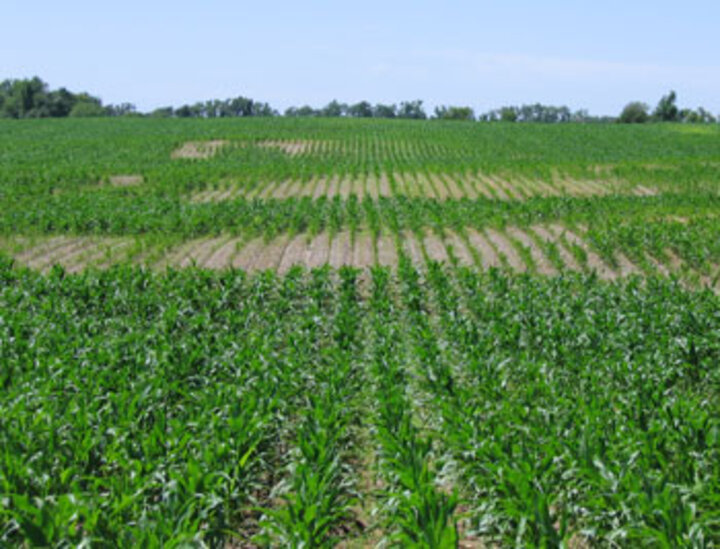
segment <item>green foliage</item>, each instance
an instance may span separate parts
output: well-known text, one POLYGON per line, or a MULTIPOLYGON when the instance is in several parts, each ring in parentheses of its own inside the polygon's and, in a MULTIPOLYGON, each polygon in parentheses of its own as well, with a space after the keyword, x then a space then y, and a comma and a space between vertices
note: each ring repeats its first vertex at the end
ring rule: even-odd
MULTIPOLYGON (((49 90, 48 85, 37 77, 25 80, 6 80, 0 83, 0 118, 33 118, 66 117, 80 104, 91 104, 98 107, 94 116, 99 116, 103 115, 99 100, 85 93, 74 94, 63 88, 56 90, 49 90)), ((88 110, 89 106, 79 108, 88 110)))
POLYGON ((435 108, 435 118, 443 120, 456 120, 471 121, 475 120, 475 115, 473 109, 470 107, 448 106, 440 106, 435 108))
POLYGON ((86 101, 79 101, 74 105, 69 114, 70 117, 77 118, 100 117, 105 115, 106 113, 105 109, 98 103, 86 101))
POLYGON ((662 97, 653 113, 653 118, 658 121, 663 122, 676 122, 680 120, 680 112, 676 104, 677 100, 677 96, 674 91, 670 91, 668 94, 662 97))
POLYGON ((649 108, 647 104, 640 102, 631 102, 624 107, 620 115, 619 119, 619 123, 630 124, 644 123, 650 121, 649 108))
POLYGON ((356 270, 293 270, 283 278, 270 273, 171 271, 159 274, 127 267, 72 276, 57 268, 46 276, 13 268, 7 260, 0 265, 2 359, 0 409, 0 539, 4 545, 158 545, 258 543, 276 546, 330 546, 363 533, 357 523, 358 495, 375 499, 377 535, 400 546, 451 547, 468 534, 491 545, 556 546, 573 544, 686 546, 719 543, 720 439, 718 372, 720 322, 716 295, 690 292, 668 279, 606 284, 578 276, 545 279, 431 265, 425 275, 403 260, 397 274, 375 268, 364 290, 356 270), (362 463, 367 454, 376 457, 372 470, 362 463), (456 525, 462 516, 470 523, 462 530, 456 525))

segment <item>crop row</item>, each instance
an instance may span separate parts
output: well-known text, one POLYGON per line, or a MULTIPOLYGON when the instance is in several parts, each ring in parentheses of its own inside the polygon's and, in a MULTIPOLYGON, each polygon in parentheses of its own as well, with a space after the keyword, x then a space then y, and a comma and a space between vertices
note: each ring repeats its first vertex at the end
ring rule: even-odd
POLYGON ((708 127, 694 133, 681 126, 670 125, 641 128, 608 126, 518 127, 503 125, 483 126, 426 122, 338 120, 205 120, 201 121, 105 120, 0 121, 0 199, 7 199, 9 207, 24 197, 42 198, 51 193, 74 194, 94 193, 102 200, 115 193, 113 184, 134 186, 123 191, 131 196, 172 198, 222 187, 250 190, 285 181, 309 182, 314 178, 339 178, 353 181, 390 174, 482 174, 504 178, 526 178, 533 182, 552 183, 558 173, 577 181, 626 181, 631 187, 642 186, 688 192, 697 188, 716 191, 720 175, 720 154, 717 148, 717 129, 708 127), (176 153, 189 143, 221 144, 210 157, 181 158, 176 153))
POLYGON ((242 186, 231 182, 193 194, 190 199, 195 202, 221 202, 238 199, 281 199, 291 197, 331 198, 338 196, 348 200, 353 194, 359 200, 400 195, 411 197, 426 197, 440 200, 484 197, 491 200, 525 200, 538 196, 588 196, 612 194, 633 194, 639 196, 651 196, 657 194, 657 190, 640 185, 634 186, 625 182, 593 179, 582 180, 559 176, 548 182, 537 179, 533 180, 521 177, 509 178, 479 174, 417 173, 383 173, 378 177, 374 174, 356 179, 338 177, 313 177, 310 181, 292 180, 281 182, 258 182, 253 186, 242 186))
POLYGON ((406 257, 418 267, 433 261, 476 267, 485 270, 495 267, 522 272, 555 275, 567 272, 596 272, 601 278, 612 279, 633 274, 669 276, 673 274, 709 285, 716 283, 720 253, 715 235, 718 229, 718 218, 709 216, 692 218, 671 216, 652 220, 612 221, 536 223, 521 225, 471 226, 449 227, 440 223, 427 228, 417 224, 370 229, 359 226, 354 231, 343 229, 278 234, 273 237, 224 234, 182 241, 176 238, 71 236, 45 237, 7 237, 0 242, 0 248, 20 264, 44 271, 57 263, 72 272, 90 267, 107 268, 114 264, 135 263, 155 268, 199 266, 213 269, 238 268, 249 270, 278 269, 282 274, 295 265, 317 267, 327 264, 337 268, 344 265, 363 268, 378 265, 397 267, 399 258, 406 257))
POLYGON ((718 298, 710 292, 691 293, 672 281, 593 283, 580 275, 549 279, 430 265, 423 273, 403 259, 397 273, 374 267, 369 278, 351 269, 257 273, 186 270, 157 274, 131 267, 71 276, 58 269, 46 275, 0 266, 1 337, 0 406, 0 540, 5 544, 173 545, 182 543, 329 546, 341 540, 370 539, 443 548, 460 539, 492 544, 552 545, 590 542, 632 547, 640 543, 663 546, 712 545, 720 542, 720 427, 718 298))
POLYGON ((484 198, 439 201, 428 198, 410 198, 403 195, 386 198, 358 200, 354 195, 345 200, 338 196, 333 198, 291 197, 286 199, 254 200, 239 199, 225 202, 193 203, 178 197, 174 199, 157 196, 128 196, 122 188, 111 194, 84 193, 69 195, 26 196, 12 202, 11 206, 0 211, 0 231, 4 234, 60 234, 65 233, 126 236, 143 234, 174 235, 184 238, 227 232, 272 236, 285 232, 315 232, 365 226, 373 230, 385 227, 428 227, 440 225, 447 227, 522 224, 558 219, 590 223, 596 220, 603 221, 644 220, 673 215, 687 217, 707 213, 716 213, 720 207, 720 195, 714 193, 692 192, 641 197, 614 195, 587 197, 556 196, 552 197, 536 197, 523 201, 503 201, 484 198))

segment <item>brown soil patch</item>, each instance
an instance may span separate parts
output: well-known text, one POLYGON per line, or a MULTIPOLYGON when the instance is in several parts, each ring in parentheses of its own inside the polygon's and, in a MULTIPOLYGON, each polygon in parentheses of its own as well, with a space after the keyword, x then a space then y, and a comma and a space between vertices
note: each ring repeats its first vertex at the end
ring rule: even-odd
POLYGON ((496 179, 504 188, 509 196, 511 196, 516 200, 527 200, 537 193, 533 188, 528 186, 527 182, 518 179, 513 177, 513 179, 496 177, 496 179))
POLYGON ((112 265, 129 259, 128 255, 134 242, 133 240, 125 239, 121 239, 116 244, 105 247, 98 256, 92 257, 90 264, 101 269, 107 269, 112 265))
POLYGON ((473 229, 467 229, 466 233, 470 244, 480 259, 480 263, 484 269, 501 266, 501 262, 494 248, 485 235, 473 229))
POLYGON ((291 191, 295 183, 294 181, 289 180, 279 184, 273 189, 271 198, 282 199, 291 196, 291 191))
POLYGON ((144 180, 143 175, 114 175, 109 177, 109 182, 112 186, 119 187, 123 187, 134 186, 142 184, 144 180))
POLYGON ((630 260, 626 255, 618 251, 615 255, 615 259, 617 263, 619 271, 619 275, 623 277, 641 273, 640 271, 630 260))
POLYGON ((34 254, 32 258, 26 261, 27 266, 31 268, 41 270, 59 262, 60 259, 74 253, 78 250, 85 249, 90 243, 90 239, 83 237, 73 238, 64 240, 61 244, 52 246, 52 248, 43 253, 34 254))
POLYGON ((263 196, 268 190, 271 187, 276 183, 272 182, 255 182, 257 183, 245 191, 245 197, 248 199, 258 199, 263 197, 263 196))
POLYGON ((310 268, 316 268, 326 264, 329 258, 330 244, 330 239, 328 233, 321 233, 312 240, 307 250, 305 264, 310 268))
POLYGON ((392 190, 388 176, 386 173, 382 173, 379 180, 378 185, 378 195, 384 197, 388 197, 392 196, 392 190))
POLYGON ((511 198, 505 191, 497 182, 496 180, 487 176, 481 174, 478 176, 478 180, 482 185, 489 193, 491 198, 495 199, 506 200, 510 200, 511 198))
POLYGON ((45 270, 56 264, 62 266, 69 272, 78 272, 89 266, 108 267, 112 260, 112 254, 117 255, 118 251, 129 246, 133 242, 129 239, 113 238, 79 237, 73 238, 63 236, 46 239, 38 244, 31 244, 29 240, 25 245, 30 246, 20 251, 7 250, 18 263, 37 270, 45 270))
POLYGON ((475 265, 473 255, 460 235, 459 235, 453 231, 447 230, 445 234, 447 243, 452 247, 452 255, 460 265, 469 266, 475 265))
POLYGON ((338 175, 334 175, 328 184, 327 190, 325 196, 328 198, 332 198, 339 194, 340 177, 338 175))
POLYGON ((58 237, 52 237, 48 239, 44 239, 39 242, 33 243, 27 243, 27 245, 23 251, 15 254, 16 261, 22 264, 27 264, 33 259, 42 255, 47 254, 71 241, 69 237, 62 236, 58 237))
POLYGON ((228 187, 223 189, 219 194, 215 196, 214 201, 223 201, 231 199, 235 195, 238 190, 234 187, 228 187))
POLYGON ((443 239, 436 234, 428 231, 424 238, 424 246, 429 259, 441 262, 449 262, 449 257, 443 239))
POLYGON ((519 242, 523 246, 529 249, 529 252, 536 266, 538 273, 545 275, 554 275, 558 273, 549 260, 542 252, 535 241, 528 234, 516 227, 508 227, 507 232, 510 236, 519 242))
MULTIPOLYGON (((424 174, 418 172, 415 176, 417 183, 416 190, 418 196, 429 198, 433 198, 437 199, 441 197, 435 187, 431 180, 424 174)), ((443 189, 445 196, 447 193, 446 189, 443 189)))
POLYGON ((404 249, 410 260, 415 265, 420 266, 425 264, 425 261, 421 243, 420 243, 413 232, 408 232, 403 235, 403 241, 404 249))
POLYGON ((488 199, 496 199, 496 196, 485 183, 476 176, 471 175, 473 174, 469 174, 464 178, 464 183, 466 187, 472 187, 479 198, 481 196, 488 199))
POLYGON ((495 246, 498 251, 505 259, 509 267, 520 272, 526 272, 527 267, 519 254, 510 241, 501 233, 492 229, 487 229, 486 233, 491 243, 495 246))
POLYGON ((207 257, 205 259, 202 264, 205 267, 213 269, 222 269, 230 267, 234 256, 238 251, 243 239, 241 238, 234 238, 229 240, 220 246, 207 257))
POLYGON ((581 271, 582 269, 573 256, 554 235, 549 232, 548 229, 542 226, 533 226, 532 231, 545 242, 554 244, 565 267, 570 270, 577 271, 581 271))
POLYGON ((313 191, 313 200, 316 200, 323 196, 327 196, 328 189, 330 182, 329 178, 322 177, 317 180, 315 187, 313 191))
POLYGON ((205 190, 194 194, 190 196, 190 201, 194 203, 204 203, 213 201, 215 195, 220 193, 219 191, 213 190, 205 190))
POLYGON ((685 263, 671 248, 667 248, 662 251, 667 258, 673 271, 679 271, 685 269, 685 263))
POLYGON ((353 251, 352 247, 351 234, 345 230, 335 235, 332 241, 329 259, 329 263, 333 268, 338 268, 344 265, 352 265, 353 251))
POLYGON ((308 152, 312 152, 313 145, 317 143, 316 141, 308 140, 268 140, 257 143, 258 146, 264 148, 270 148, 279 150, 290 156, 296 156, 308 152))
POLYGON ((317 177, 313 177, 308 181, 302 180, 297 191, 297 196, 302 197, 312 197, 318 180, 317 177))
POLYGON ((585 180, 566 179, 562 179, 559 184, 567 190, 568 194, 575 196, 589 196, 607 194, 607 190, 601 186, 597 185, 593 185, 593 182, 585 180))
POLYGON ((199 141, 187 142, 170 154, 173 159, 206 159, 215 155, 221 147, 227 146, 228 141, 224 140, 212 140, 210 141, 199 141))
POLYGON ((256 259, 253 268, 256 270, 262 271, 272 269, 276 269, 279 265, 289 241, 289 237, 286 235, 282 235, 267 243, 262 252, 256 259))
POLYGON ((654 189, 644 186, 640 185, 635 188, 635 194, 639 196, 656 196, 658 193, 656 189, 654 189))
POLYGON ((104 246, 97 239, 89 238, 77 249, 57 259, 55 263, 62 266, 70 272, 78 272, 84 269, 91 259, 93 257, 99 254, 104 250, 104 246))
POLYGON ((340 196, 344 199, 348 199, 353 190, 354 185, 352 179, 345 178, 340 181, 338 190, 340 196))
POLYGON ((415 197, 423 195, 415 178, 412 174, 395 173, 394 176, 396 187, 396 193, 400 195, 404 195, 408 197, 415 197))
POLYGON ((366 193, 366 188, 368 181, 367 174, 356 181, 355 182, 353 188, 353 194, 355 194, 360 201, 365 197, 366 193))
POLYGON ((367 233, 357 233, 353 251, 353 258, 352 263, 354 266, 362 268, 369 267, 375 264, 374 251, 374 244, 372 236, 367 233))
POLYGON ((430 186, 435 190, 436 196, 441 200, 446 200, 452 196, 448 188, 443 179, 436 174, 431 174, 425 178, 429 181, 430 186))
POLYGON ((69 272, 74 273, 79 272, 91 266, 102 267, 106 268, 112 263, 114 254, 116 257, 119 251, 128 247, 132 244, 131 240, 115 238, 105 238, 95 241, 93 245, 88 247, 85 251, 60 259, 61 262, 69 272))
POLYGON ((251 270, 260 254, 264 252, 265 244, 263 238, 258 237, 245 244, 234 256, 231 261, 231 266, 234 268, 238 268, 247 271, 251 270))
POLYGON ((601 278, 608 279, 615 279, 618 275, 604 263, 598 254, 591 250, 587 243, 582 239, 566 228, 557 224, 550 225, 550 230, 556 239, 560 239, 564 236, 569 243, 576 245, 584 251, 587 258, 588 267, 592 270, 596 271, 601 278))
POLYGON ((374 175, 370 175, 367 180, 366 186, 367 194, 371 199, 376 200, 380 197, 379 191, 379 183, 377 177, 374 175))
POLYGON ((190 248, 185 256, 179 262, 179 267, 187 267, 194 264, 203 265, 208 258, 227 241, 228 237, 225 236, 207 239, 201 239, 196 241, 196 245, 190 248))
POLYGON ((446 177, 451 178, 460 191, 462 196, 471 199, 475 199, 478 197, 478 193, 476 189, 474 184, 469 178, 462 176, 455 177, 453 176, 448 176, 446 177))
POLYGON ((395 242, 393 236, 382 235, 378 238, 377 245, 377 261, 379 265, 385 266, 396 267, 397 265, 397 252, 395 242))
POLYGON ((304 265, 308 245, 307 236, 302 234, 298 234, 290 241, 284 251, 278 267, 279 273, 285 273, 291 269, 294 265, 304 265))
POLYGON ((163 268, 171 265, 176 266, 180 264, 184 259, 198 248, 202 247, 207 240, 208 239, 196 239, 183 242, 177 246, 171 248, 164 252, 163 257, 154 265, 159 268, 163 268))
POLYGON ((454 178, 446 174, 440 175, 440 176, 444 182, 449 192, 450 196, 454 199, 459 199, 463 198, 467 196, 465 190, 458 184, 454 178))
MULTIPOLYGON (((532 182, 540 195, 545 196, 558 196, 563 193, 561 191, 549 183, 545 181, 538 179, 534 179, 532 182)), ((524 180, 528 181, 527 179, 524 180)))
POLYGON ((645 256, 648 261, 653 267, 657 272, 663 276, 668 277, 670 276, 671 272, 666 266, 659 261, 653 256, 649 254, 645 254, 645 256))

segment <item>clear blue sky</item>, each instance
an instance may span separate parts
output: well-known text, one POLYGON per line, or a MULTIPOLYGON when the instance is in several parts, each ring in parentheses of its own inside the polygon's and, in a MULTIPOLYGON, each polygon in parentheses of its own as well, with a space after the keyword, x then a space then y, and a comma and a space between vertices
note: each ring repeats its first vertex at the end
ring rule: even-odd
POLYGON ((243 95, 266 101, 278 108, 304 104, 320 106, 335 98, 344 101, 394 102, 421 97, 427 105, 464 104, 481 111, 505 105, 539 101, 587 109, 596 114, 616 114, 629 100, 641 100, 654 105, 666 90, 676 89, 681 106, 704 106, 716 114, 720 112, 720 2, 714 0, 671 2, 663 0, 425 1, 364 0, 359 2, 257 0, 253 1, 207 0, 203 2, 136 0, 109 3, 96 1, 3 0, 0 39, 0 79, 39 75, 53 86, 93 92, 107 103, 133 102, 142 110, 215 98, 243 95))

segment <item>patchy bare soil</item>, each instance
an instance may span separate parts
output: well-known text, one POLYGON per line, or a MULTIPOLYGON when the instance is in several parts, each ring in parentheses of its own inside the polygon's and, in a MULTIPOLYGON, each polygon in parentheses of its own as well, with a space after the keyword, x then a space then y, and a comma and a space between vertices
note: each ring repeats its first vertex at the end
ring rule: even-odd
POLYGON ((144 180, 143 176, 135 174, 136 175, 113 175, 108 178, 110 185, 117 187, 123 187, 136 186, 142 184, 144 180))
POLYGON ((171 153, 171 157, 175 159, 208 159, 215 155, 222 147, 227 146, 229 142, 225 140, 212 140, 208 141, 195 141, 187 142, 171 153))
POLYGON ((595 271, 601 278, 612 280, 621 277, 651 273, 667 276, 674 275, 689 283, 713 286, 718 268, 711 265, 700 272, 668 248, 661 254, 631 258, 618 249, 609 262, 594 249, 587 235, 587 228, 579 224, 571 229, 559 223, 524 228, 509 226, 502 230, 491 228, 481 230, 466 228, 459 232, 446 230, 442 236, 427 230, 421 237, 409 232, 397 239, 395 235, 385 234, 376 239, 366 230, 361 230, 353 236, 349 231, 341 231, 331 238, 329 233, 321 233, 313 237, 306 233, 294 235, 281 235, 269 241, 259 238, 250 239, 226 234, 188 240, 165 249, 138 239, 118 237, 65 236, 33 238, 19 236, 2 239, 2 251, 14 257, 18 264, 43 271, 60 264, 72 273, 91 267, 106 268, 121 262, 142 263, 154 268, 199 266, 211 269, 238 268, 250 271, 272 269, 285 272, 295 265, 314 268, 327 264, 337 268, 346 265, 364 268, 377 264, 392 267, 398 264, 398 245, 411 262, 423 268, 428 260, 490 269, 494 266, 524 273, 534 263, 538 274, 550 276, 569 271, 595 271))

